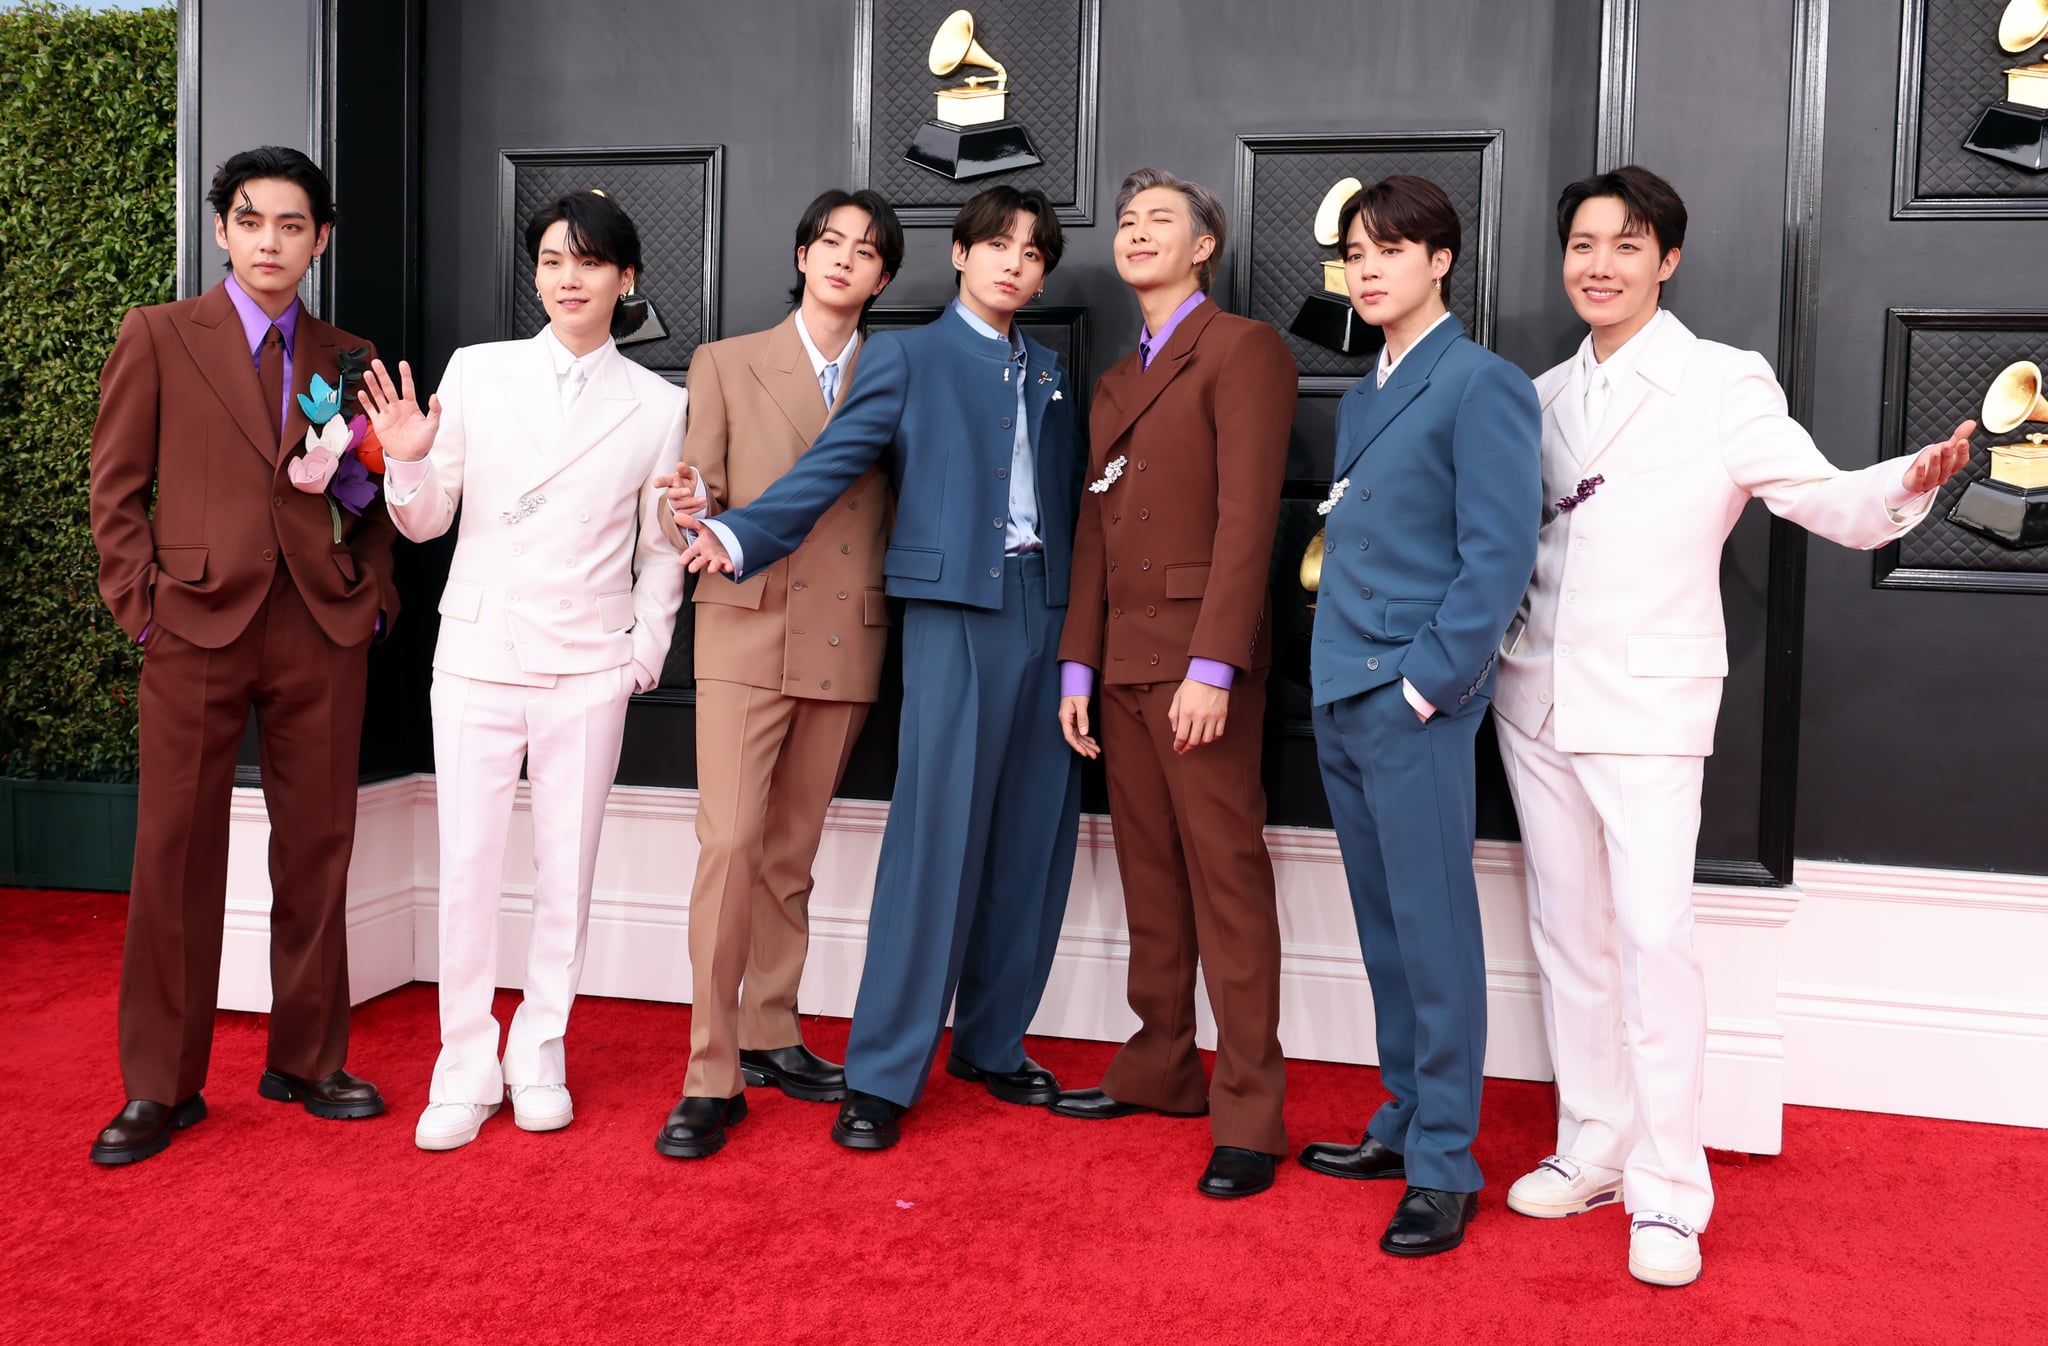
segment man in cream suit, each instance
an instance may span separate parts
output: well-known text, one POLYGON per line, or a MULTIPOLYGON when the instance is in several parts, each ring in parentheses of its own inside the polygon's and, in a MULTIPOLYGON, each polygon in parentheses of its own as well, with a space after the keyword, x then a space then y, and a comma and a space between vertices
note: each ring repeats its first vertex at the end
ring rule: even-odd
POLYGON ((1713 1199, 1699 1123, 1707 1016, 1702 970, 1692 944, 1692 880, 1704 759, 1711 752, 1727 657, 1718 576, 1722 544, 1751 496, 1780 516, 1846 546, 1871 549, 1895 539, 1926 517, 1935 489, 1966 461, 1971 423, 1916 456, 1845 474, 1831 465, 1787 410, 1784 396, 1762 356, 1699 339, 1658 306, 1661 286, 1679 265, 1687 212, 1670 184, 1642 168, 1626 167, 1570 185, 1557 209, 1566 291, 1591 331, 1577 354, 1540 377, 1545 518, 1532 585, 1505 639, 1495 704, 1498 737, 1524 835, 1530 927, 1543 978, 1543 1008, 1561 1103, 1557 1151, 1513 1185, 1507 1203, 1521 1214, 1554 1219, 1620 1201, 1631 1214, 1629 1271, 1650 1284, 1683 1285, 1695 1279, 1713 1199))
POLYGON ((685 393, 621 355, 609 337, 612 312, 640 269, 640 242, 631 220, 609 198, 586 190, 546 205, 527 226, 526 241, 550 325, 534 338, 457 350, 424 417, 404 363, 398 390, 377 363, 362 399, 387 455, 387 502, 399 530, 417 542, 442 535, 461 512, 457 543, 443 597, 432 694, 440 839, 439 964, 442 1047, 415 1142, 437 1151, 469 1143, 509 1092, 517 1124, 530 1131, 556 1130, 572 1120, 563 1041, 580 970, 599 833, 618 762, 629 695, 656 685, 681 599, 681 572, 661 527, 662 497, 654 481, 681 453, 685 393), (503 850, 522 759, 531 785, 536 874, 523 1001, 498 1058, 499 1027, 492 1014, 503 850))
MULTIPOLYGON (((882 568, 891 504, 886 473, 878 465, 857 478, 793 553, 738 582, 717 572, 700 575, 695 592, 699 857, 690 896, 690 943, 693 983, 689 1065, 682 1096, 655 1139, 658 1152, 676 1158, 707 1158, 726 1144, 726 1124, 745 1117, 744 1084, 772 1085, 797 1100, 838 1101, 845 1093, 844 1069, 803 1046, 796 996, 806 956, 812 872, 826 812, 878 688, 889 626, 882 568)), ((854 375, 864 314, 901 266, 905 237, 893 211, 875 192, 831 190, 807 206, 795 232, 796 310, 772 329, 699 346, 691 359, 691 417, 673 498, 697 497, 700 482, 712 508, 744 507, 797 464, 854 375)), ((663 518, 679 548, 688 544, 671 514, 663 518)))

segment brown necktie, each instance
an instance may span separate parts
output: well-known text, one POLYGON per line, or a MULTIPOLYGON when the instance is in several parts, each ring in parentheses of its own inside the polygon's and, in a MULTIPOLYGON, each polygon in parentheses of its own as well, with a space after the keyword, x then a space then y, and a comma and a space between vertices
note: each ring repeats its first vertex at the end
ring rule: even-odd
POLYGON ((267 417, 273 429, 273 435, 280 440, 282 436, 283 378, 283 339, 280 330, 273 324, 267 331, 260 352, 259 379, 264 399, 267 417))

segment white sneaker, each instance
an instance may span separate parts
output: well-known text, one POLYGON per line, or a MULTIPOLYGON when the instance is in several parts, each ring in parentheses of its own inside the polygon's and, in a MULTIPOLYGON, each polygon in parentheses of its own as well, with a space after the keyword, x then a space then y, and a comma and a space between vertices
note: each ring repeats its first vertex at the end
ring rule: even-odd
POLYGON ((1519 1213, 1536 1218, 1559 1218, 1583 1213, 1618 1201, 1622 1186, 1621 1174, 1616 1170, 1587 1164, 1565 1155, 1551 1155, 1512 1185, 1507 1197, 1508 1206, 1519 1213))
POLYGON ((1635 1278, 1651 1284, 1676 1287, 1691 1283, 1701 1274, 1702 1260, 1697 1232, 1683 1220, 1667 1213, 1643 1211, 1633 1214, 1630 1240, 1629 1271, 1635 1278))
POLYGON ((445 1151, 466 1145, 478 1137, 482 1124, 499 1110, 499 1104, 430 1103, 421 1116, 416 1126, 415 1141, 419 1148, 430 1151, 445 1151))
POLYGON ((511 1085, 508 1090, 517 1127, 530 1132, 552 1131, 566 1127, 573 1119, 572 1100, 565 1084, 542 1084, 538 1085, 511 1085))

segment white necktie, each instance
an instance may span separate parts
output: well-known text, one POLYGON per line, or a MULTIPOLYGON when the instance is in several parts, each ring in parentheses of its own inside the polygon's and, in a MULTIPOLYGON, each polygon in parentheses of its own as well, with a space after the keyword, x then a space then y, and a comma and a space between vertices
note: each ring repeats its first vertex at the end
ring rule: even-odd
POLYGON ((829 410, 833 407, 839 373, 839 364, 835 361, 824 366, 819 372, 819 383, 825 404, 829 410))
POLYGON ((574 406, 587 380, 587 372, 580 359, 573 360, 563 377, 561 387, 561 406, 565 414, 574 406))
POLYGON ((1600 431, 1605 413, 1611 400, 1612 386, 1610 377, 1605 367, 1596 367, 1588 382, 1585 398, 1585 413, 1588 435, 1597 435, 1600 431))

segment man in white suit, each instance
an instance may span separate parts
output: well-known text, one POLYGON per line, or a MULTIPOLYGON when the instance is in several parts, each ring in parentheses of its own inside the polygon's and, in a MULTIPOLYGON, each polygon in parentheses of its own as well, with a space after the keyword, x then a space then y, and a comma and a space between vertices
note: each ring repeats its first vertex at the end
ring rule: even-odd
POLYGON ((418 542, 444 534, 465 502, 443 599, 432 694, 440 841, 440 1000, 442 1045, 415 1143, 432 1151, 467 1145, 509 1092, 517 1125, 531 1131, 557 1130, 572 1121, 563 1041, 582 962, 596 851, 631 693, 656 685, 684 587, 676 552, 659 527, 663 496, 653 481, 681 456, 686 394, 620 354, 610 337, 611 316, 640 269, 640 241, 630 218, 606 196, 585 190, 545 206, 526 227, 526 242, 549 323, 534 339, 458 349, 425 416, 418 409, 409 367, 401 362, 399 389, 376 362, 362 398, 387 457, 387 504, 400 532, 418 542), (522 759, 531 785, 536 873, 523 1000, 498 1058, 499 1027, 492 1013, 503 851, 522 759))
POLYGON ((1619 1202, 1631 1213, 1629 1271, 1644 1282, 1678 1286, 1696 1279, 1713 1198, 1699 1125, 1707 1015, 1702 969, 1692 946, 1692 882, 1704 759, 1711 752, 1727 658, 1718 576, 1723 543, 1749 499, 1838 544, 1869 550, 1897 538, 1926 516, 1936 488, 1966 462, 1971 422, 1916 456, 1845 474, 1831 465, 1787 412, 1784 395, 1762 356, 1700 339, 1658 305, 1662 285, 1678 266, 1687 216, 1681 198, 1656 174, 1631 166, 1571 184, 1558 204, 1564 282, 1574 308, 1592 329, 1576 355, 1540 377, 1545 518, 1532 585, 1505 637, 1495 707, 1498 736, 1524 836, 1530 927, 1542 975, 1545 1024, 1560 1095, 1557 1151, 1512 1186, 1507 1204, 1527 1216, 1561 1217, 1619 1202))

